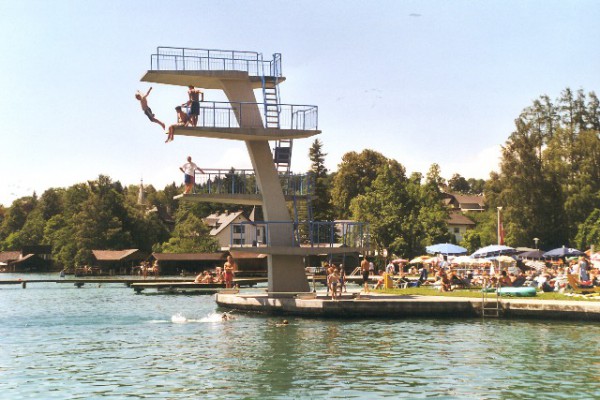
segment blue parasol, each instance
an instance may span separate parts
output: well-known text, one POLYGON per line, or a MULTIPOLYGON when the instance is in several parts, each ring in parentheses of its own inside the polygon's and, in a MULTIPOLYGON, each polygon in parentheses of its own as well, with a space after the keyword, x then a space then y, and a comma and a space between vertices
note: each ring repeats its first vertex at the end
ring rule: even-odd
POLYGON ((454 255, 467 254, 467 249, 463 247, 456 245, 448 243, 441 243, 433 245, 426 247, 427 253, 431 254, 454 255))
POLYGON ((544 254, 543 256, 547 258, 557 258, 562 257, 577 256, 584 255, 585 253, 577 249, 573 248, 568 248, 564 246, 562 246, 564 247, 556 248, 545 253, 544 254))
POLYGON ((482 258, 495 256, 502 255, 506 255, 513 254, 517 251, 513 248, 508 246, 500 245, 490 245, 479 249, 470 256, 476 258, 482 258))

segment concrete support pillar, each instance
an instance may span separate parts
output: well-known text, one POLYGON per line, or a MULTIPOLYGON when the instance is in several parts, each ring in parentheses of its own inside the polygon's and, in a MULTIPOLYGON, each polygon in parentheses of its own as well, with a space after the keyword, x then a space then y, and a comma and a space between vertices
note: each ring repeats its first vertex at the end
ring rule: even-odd
MULTIPOLYGON (((286 204, 278 174, 273 161, 273 156, 268 141, 245 141, 256 174, 257 182, 262 195, 263 205, 263 211, 266 221, 276 221, 282 223, 269 225, 269 237, 271 246, 291 246, 293 235, 293 222, 286 204)), ((309 287, 304 270, 303 256, 296 256, 268 255, 268 284, 269 292, 309 292, 309 287)), ((222 81, 223 89, 230 102, 256 102, 253 90, 249 82, 239 81, 222 81)), ((243 118, 236 114, 241 128, 251 128, 262 125, 260 109, 256 107, 246 107, 235 112, 244 112, 243 118)))

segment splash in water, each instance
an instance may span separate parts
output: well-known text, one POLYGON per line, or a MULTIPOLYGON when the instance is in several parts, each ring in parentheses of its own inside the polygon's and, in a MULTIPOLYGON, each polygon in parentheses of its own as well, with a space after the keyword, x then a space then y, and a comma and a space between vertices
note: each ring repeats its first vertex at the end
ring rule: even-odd
POLYGON ((184 323, 188 322, 188 320, 185 316, 180 313, 177 313, 171 317, 171 322, 174 323, 184 323))
POLYGON ((222 313, 218 313, 214 312, 216 313, 211 313, 209 314, 205 317, 199 320, 199 322, 219 322, 226 321, 234 319, 231 315, 231 314, 226 312, 222 313))

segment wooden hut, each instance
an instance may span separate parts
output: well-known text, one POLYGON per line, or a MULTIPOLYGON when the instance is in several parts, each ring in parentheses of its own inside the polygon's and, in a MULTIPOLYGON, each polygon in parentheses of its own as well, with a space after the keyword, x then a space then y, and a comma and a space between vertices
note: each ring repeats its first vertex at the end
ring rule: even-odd
MULTIPOLYGON (((128 249, 124 250, 91 250, 95 260, 93 267, 86 270, 96 275, 127 275, 132 274, 135 267, 139 266, 142 261, 148 258, 148 254, 137 249, 128 249)), ((80 275, 84 271, 79 271, 80 275)), ((76 276, 78 273, 76 269, 76 276)))

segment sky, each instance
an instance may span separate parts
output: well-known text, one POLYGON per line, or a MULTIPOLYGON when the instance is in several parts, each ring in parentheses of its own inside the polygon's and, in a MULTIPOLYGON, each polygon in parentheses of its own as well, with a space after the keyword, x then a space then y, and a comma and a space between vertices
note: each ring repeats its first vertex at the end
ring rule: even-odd
MULTIPOLYGON (((0 136, 1 140, 0 203, 8 207, 16 198, 95 179, 102 173, 124 184, 152 184, 158 189, 183 178, 179 168, 189 154, 201 168, 251 168, 244 142, 178 136, 168 145, 161 127, 148 121, 134 97, 136 90, 146 91, 151 85, 139 80, 150 67, 150 58, 158 46, 255 51, 270 59, 273 53, 281 53, 284 81, 280 87, 282 103, 317 105, 326 167, 335 172, 343 154, 370 148, 402 163, 408 172, 426 173, 433 163, 439 164, 445 179, 457 173, 466 178, 488 179, 490 171, 498 170, 500 149, 514 129, 514 119, 541 94, 556 99, 566 87, 598 92, 600 88, 600 1, 492 1, 323 1, 319 0, 241 1, 219 0, 177 3, 162 1, 0 0, 0 136)), ((186 88, 154 83, 149 103, 158 118, 169 124, 175 122, 174 106, 187 101, 186 88)), ((291 168, 298 173, 308 170, 311 139, 295 140, 291 168)), ((225 100, 221 91, 207 90, 205 100, 225 100)))

